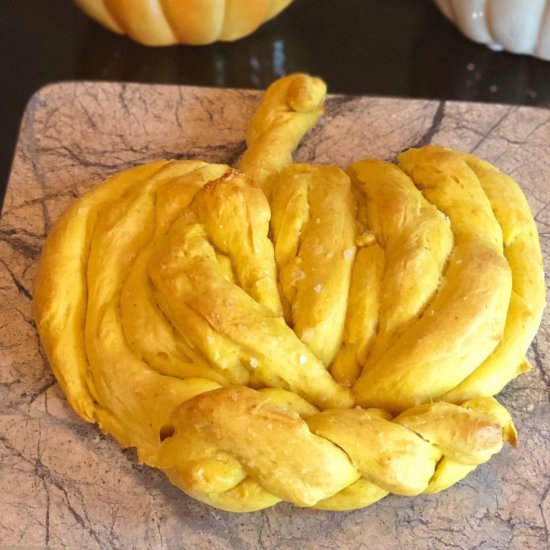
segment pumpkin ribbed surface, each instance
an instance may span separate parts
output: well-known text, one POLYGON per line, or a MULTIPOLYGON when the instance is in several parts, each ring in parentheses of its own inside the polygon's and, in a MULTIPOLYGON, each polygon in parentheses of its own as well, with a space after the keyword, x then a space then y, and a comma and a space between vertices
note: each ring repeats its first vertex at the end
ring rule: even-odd
POLYGON ((220 40, 225 41, 233 41, 248 35, 255 31, 259 26, 275 16, 290 4, 291 0, 75 0, 76 4, 88 15, 114 32, 126 34, 136 41, 146 45, 159 46, 181 43, 194 45, 207 44, 220 40))

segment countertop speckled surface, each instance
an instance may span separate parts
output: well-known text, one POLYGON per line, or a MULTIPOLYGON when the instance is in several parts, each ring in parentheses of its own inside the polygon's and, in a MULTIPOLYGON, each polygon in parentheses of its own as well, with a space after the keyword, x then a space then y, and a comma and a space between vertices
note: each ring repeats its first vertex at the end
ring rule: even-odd
MULTIPOLYGON (((192 500, 171 485, 160 473, 138 464, 133 450, 125 450, 77 417, 68 406, 41 352, 31 312, 32 287, 36 264, 48 228, 66 206, 102 178, 122 168, 162 157, 197 159, 233 163, 243 150, 246 126, 259 97, 258 92, 129 84, 67 83, 47 87, 34 96, 27 109, 18 144, 0 227, 0 504, 0 547, 37 548, 312 548, 382 548, 539 549, 548 548, 550 445, 550 320, 548 311, 529 356, 534 368, 509 385, 499 399, 510 410, 519 432, 520 447, 505 449, 456 486, 438 495, 410 498, 390 496, 370 508, 344 514, 301 509, 282 504, 258 513, 235 515, 215 510, 192 500)), ((296 159, 344 165, 357 158, 373 156, 390 159, 409 146, 434 142, 473 152, 514 176, 525 191, 538 223, 547 271, 550 265, 550 116, 546 110, 527 107, 434 101, 338 96, 329 98, 326 116, 303 142, 296 159)))

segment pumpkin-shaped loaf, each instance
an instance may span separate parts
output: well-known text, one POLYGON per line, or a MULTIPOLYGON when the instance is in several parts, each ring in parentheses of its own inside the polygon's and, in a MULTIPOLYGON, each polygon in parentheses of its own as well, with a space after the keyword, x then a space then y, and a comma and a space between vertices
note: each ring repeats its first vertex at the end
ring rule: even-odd
POLYGON ((408 496, 445 490, 501 449, 504 441, 517 444, 512 418, 493 396, 528 366, 524 356, 540 322, 545 296, 540 249, 535 225, 524 196, 512 179, 474 156, 433 145, 404 152, 395 164, 369 158, 346 168, 292 163, 292 152, 322 114, 326 88, 320 79, 294 74, 272 84, 250 125, 247 149, 236 168, 197 161, 161 161, 118 173, 78 200, 53 226, 44 249, 34 292, 35 317, 43 346, 62 389, 78 414, 114 437, 123 447, 136 447, 140 461, 158 468, 189 495, 219 508, 240 512, 262 509, 283 500, 299 505, 339 511, 366 506, 391 493, 408 496))
POLYGON ((233 41, 248 35, 255 31, 262 24, 274 17, 290 4, 292 0, 75 0, 78 6, 91 17, 114 32, 126 34, 134 40, 145 45, 160 46, 180 43, 194 45, 209 44, 216 41, 233 41))

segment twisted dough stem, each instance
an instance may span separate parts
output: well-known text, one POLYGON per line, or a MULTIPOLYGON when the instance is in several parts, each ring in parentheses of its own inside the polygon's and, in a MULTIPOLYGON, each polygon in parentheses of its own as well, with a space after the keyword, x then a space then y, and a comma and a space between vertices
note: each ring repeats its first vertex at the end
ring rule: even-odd
POLYGON ((211 391, 190 399, 175 410, 171 422, 172 436, 164 440, 159 451, 157 466, 169 472, 171 479, 185 491, 198 499, 232 511, 249 511, 270 505, 279 500, 287 500, 299 506, 317 506, 327 509, 342 509, 352 493, 356 498, 380 498, 389 492, 411 496, 427 490, 442 457, 471 469, 499 451, 509 434, 511 419, 504 409, 491 398, 462 407, 445 403, 435 403, 414 408, 391 420, 378 410, 335 409, 313 414, 304 420, 293 411, 276 404, 260 392, 245 387, 232 387, 211 391), (243 490, 255 497, 242 501, 243 490))
POLYGON ((326 85, 321 79, 302 74, 295 74, 278 80, 269 87, 265 93, 262 102, 254 115, 250 124, 247 139, 247 149, 239 162, 239 170, 246 173, 269 195, 270 189, 269 177, 277 173, 292 163, 292 155, 304 136, 317 122, 324 112, 323 104, 326 96, 326 85))

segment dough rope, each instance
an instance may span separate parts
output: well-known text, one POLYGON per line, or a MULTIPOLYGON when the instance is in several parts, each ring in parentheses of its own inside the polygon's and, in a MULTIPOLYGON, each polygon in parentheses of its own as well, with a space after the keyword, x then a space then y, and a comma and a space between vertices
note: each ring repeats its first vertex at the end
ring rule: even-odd
POLYGON ((539 324, 546 297, 537 232, 525 198, 513 180, 478 158, 432 145, 402 153, 397 165, 377 160, 361 160, 344 171, 338 167, 291 164, 293 150, 322 113, 325 84, 306 75, 292 75, 272 84, 254 118, 239 169, 196 161, 161 161, 117 174, 74 203, 50 230, 35 282, 34 309, 40 337, 53 370, 72 407, 85 420, 96 423, 123 446, 136 447, 140 461, 160 469, 187 494, 219 508, 239 512, 258 510, 282 501, 329 510, 347 510, 369 505, 390 493, 409 496, 445 490, 500 450, 505 440, 516 446, 517 436, 510 414, 492 397, 526 367, 525 354, 539 324))
MULTIPOLYGON (((350 492, 364 505, 380 499, 390 491, 396 494, 412 496, 426 491, 443 456, 469 471, 501 449, 503 440, 503 429, 508 430, 512 424, 507 412, 492 398, 459 406, 446 403, 435 403, 412 408, 394 419, 377 409, 332 409, 310 415, 302 413, 303 419, 290 407, 284 408, 258 391, 242 387, 231 387, 202 394, 181 405, 173 415, 173 436, 165 440, 160 450, 158 467, 172 471, 171 479, 184 490, 196 498, 225 509, 252 504, 233 502, 240 482, 257 483, 256 498, 262 497, 256 505, 262 507, 264 500, 287 500, 298 505, 345 510, 345 498, 350 492)), ((446 483, 455 483, 451 477, 446 483)))
POLYGON ((240 160, 239 169, 250 175, 259 186, 269 195, 269 178, 292 163, 292 155, 305 134, 316 124, 324 112, 324 102, 326 95, 326 85, 321 79, 302 75, 292 75, 280 79, 266 90, 263 100, 252 119, 249 127, 247 139, 247 149, 240 160))

